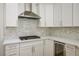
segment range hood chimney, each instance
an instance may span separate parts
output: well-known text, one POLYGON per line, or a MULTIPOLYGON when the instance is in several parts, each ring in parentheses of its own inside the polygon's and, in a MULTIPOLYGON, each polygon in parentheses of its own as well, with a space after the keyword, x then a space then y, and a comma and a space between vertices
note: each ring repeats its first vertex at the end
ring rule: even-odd
POLYGON ((25 11, 18 16, 21 18, 27 18, 36 19, 40 19, 41 17, 33 12, 32 11, 32 4, 31 2, 29 7, 30 9, 28 12, 26 9, 26 2, 24 5, 25 11))

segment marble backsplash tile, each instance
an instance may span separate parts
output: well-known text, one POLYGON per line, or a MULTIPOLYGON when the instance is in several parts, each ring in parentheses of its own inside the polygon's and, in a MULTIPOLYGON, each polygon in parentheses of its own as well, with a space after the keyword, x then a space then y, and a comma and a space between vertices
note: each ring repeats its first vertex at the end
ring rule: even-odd
POLYGON ((46 28, 41 28, 38 26, 39 22, 39 20, 28 19, 24 18, 19 18, 18 21, 19 19, 18 23, 18 27, 14 28, 6 28, 5 34, 5 38, 8 38, 6 39, 11 38, 18 38, 20 36, 32 35, 45 36, 49 36, 47 35, 51 36, 55 36, 66 37, 79 38, 79 28, 77 27, 60 27, 56 28, 58 27, 46 28))
POLYGON ((18 34, 17 36, 17 28, 12 27, 8 28, 8 26, 5 30, 5 32, 4 36, 5 34, 4 38, 6 39, 17 38, 18 34))
POLYGON ((53 36, 65 37, 74 38, 79 38, 79 28, 77 27, 59 27, 57 28, 50 28, 50 35, 53 36))
POLYGON ((14 28, 13 27, 7 28, 6 27, 5 33, 5 37, 6 39, 11 38, 18 38, 20 36, 33 35, 44 36, 49 35, 48 28, 41 28, 38 26, 39 22, 39 20, 30 19, 24 18, 19 18, 18 21, 18 27, 14 28))

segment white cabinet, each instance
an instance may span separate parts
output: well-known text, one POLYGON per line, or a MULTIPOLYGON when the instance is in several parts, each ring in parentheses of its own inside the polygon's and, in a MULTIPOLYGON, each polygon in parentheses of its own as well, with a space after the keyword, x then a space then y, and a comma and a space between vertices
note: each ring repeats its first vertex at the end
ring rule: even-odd
POLYGON ((45 11, 45 5, 46 4, 43 3, 39 4, 39 14, 41 18, 39 24, 40 27, 45 27, 46 26, 46 22, 45 21, 46 17, 45 14, 46 16, 45 11))
POLYGON ((54 19, 53 23, 54 21, 54 26, 57 27, 58 26, 62 26, 62 4, 58 3, 55 3, 54 6, 53 19, 54 19))
POLYGON ((53 4, 45 3, 47 4, 39 4, 39 11, 41 19, 40 20, 40 26, 43 27, 52 27, 53 25, 53 4))
POLYGON ((68 3, 64 4, 66 3, 62 4, 57 3, 59 4, 53 4, 49 3, 51 4, 47 3, 45 4, 39 4, 39 12, 41 17, 40 21, 40 25, 43 27, 52 27, 61 26, 59 27, 64 26, 72 26, 72 21, 73 23, 72 18, 72 13, 73 15, 72 7, 73 7, 71 3, 68 3))
POLYGON ((66 44, 65 46, 66 56, 75 56, 75 46, 70 44, 66 44))
POLYGON ((49 3, 47 3, 46 5, 45 3, 45 8, 46 20, 46 27, 53 27, 53 4, 49 3))
POLYGON ((6 22, 5 26, 8 27, 16 27, 18 22, 17 23, 18 19, 18 7, 17 3, 6 3, 5 6, 5 22, 6 22))
MULTIPOLYGON (((42 27, 63 27, 61 26, 65 27, 78 26, 79 26, 79 25, 78 21, 79 23, 78 17, 79 19, 78 15, 79 13, 78 9, 79 11, 79 6, 78 8, 79 4, 77 3, 74 4, 70 3, 62 3, 64 4, 58 3, 38 3, 40 4, 36 3, 33 3, 32 6, 32 11, 37 14, 39 14, 41 18, 39 22, 39 26, 42 27)), ((17 13, 17 11, 14 10, 17 10, 17 7, 16 9, 17 5, 17 3, 15 7, 14 7, 10 8, 12 7, 10 6, 8 6, 6 12, 8 9, 9 14, 8 12, 8 15, 10 14, 10 18, 9 16, 7 16, 8 21, 7 22, 8 26, 12 25, 10 26, 16 26, 16 24, 17 24, 15 19, 18 17, 15 17, 15 16, 17 13), (14 16, 13 16, 11 16, 11 13, 16 13, 14 16), (12 8, 13 12, 11 12, 11 10, 12 8), (14 21, 11 20, 14 19, 14 21)), ((24 4, 22 3, 20 3, 18 4, 18 15, 22 13, 22 11, 23 13, 25 9, 28 11, 30 10, 30 4, 28 3, 26 3, 26 6, 27 7, 24 8, 24 4)))
POLYGON ((20 56, 43 56, 43 41, 37 41, 33 42, 28 42, 20 43, 20 56))
POLYGON ((5 56, 19 56, 19 44, 8 44, 10 45, 5 45, 5 56))
POLYGON ((43 41, 39 41, 35 43, 34 42, 33 49, 33 55, 36 56, 43 56, 43 41))
POLYGON ((73 6, 73 26, 79 26, 79 3, 74 3, 73 6))
POLYGON ((72 26, 72 13, 73 15, 72 8, 72 4, 70 3, 65 3, 63 4, 62 5, 62 26, 72 26))
POLYGON ((52 40, 45 40, 44 47, 44 55, 47 56, 54 56, 54 41, 52 40))
POLYGON ((29 43, 20 43, 20 56, 32 56, 32 45, 29 43))

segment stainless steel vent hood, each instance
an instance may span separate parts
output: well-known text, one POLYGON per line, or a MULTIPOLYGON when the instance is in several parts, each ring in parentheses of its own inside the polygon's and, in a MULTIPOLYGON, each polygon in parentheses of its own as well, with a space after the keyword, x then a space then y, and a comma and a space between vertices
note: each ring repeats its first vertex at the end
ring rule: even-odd
POLYGON ((27 18, 36 19, 40 19, 40 16, 36 14, 33 12, 32 11, 32 3, 30 3, 30 8, 29 6, 30 10, 28 12, 26 9, 26 4, 24 4, 25 11, 18 16, 21 18, 27 18))

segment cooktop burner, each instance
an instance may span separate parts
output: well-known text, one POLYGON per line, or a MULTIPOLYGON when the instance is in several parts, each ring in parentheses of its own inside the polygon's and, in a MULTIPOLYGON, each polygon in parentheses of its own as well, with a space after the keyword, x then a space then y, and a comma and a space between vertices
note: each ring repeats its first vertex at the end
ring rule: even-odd
POLYGON ((19 40, 24 40, 35 39, 39 38, 41 37, 37 36, 33 35, 35 36, 24 36, 18 37, 21 39, 19 40))

